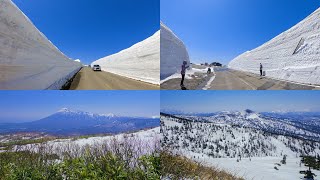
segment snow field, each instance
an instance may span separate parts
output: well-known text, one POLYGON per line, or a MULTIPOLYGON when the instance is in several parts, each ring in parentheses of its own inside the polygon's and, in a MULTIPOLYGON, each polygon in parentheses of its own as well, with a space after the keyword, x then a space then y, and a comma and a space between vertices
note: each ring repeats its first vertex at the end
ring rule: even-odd
MULTIPOLYGON (((299 155, 304 154, 315 155, 320 153, 320 143, 318 143, 286 136, 270 134, 259 130, 249 128, 239 127, 228 125, 198 122, 186 122, 173 118, 161 116, 162 142, 162 143, 171 148, 174 153, 182 155, 208 166, 213 166, 249 180, 266 180, 273 179, 277 180, 294 179, 299 179, 304 176, 298 172, 307 169, 302 163, 300 168, 300 160, 299 155), (279 166, 275 164, 281 162, 283 155, 287 155, 287 164, 279 166), (273 167, 277 166, 278 170, 273 167)), ((320 175, 320 171, 314 171, 315 174, 320 175)))
MULTIPOLYGON (((287 159, 287 164, 279 166, 275 164, 280 162, 283 159, 280 157, 262 157, 244 158, 240 161, 238 163, 236 158, 222 158, 214 159, 207 156, 203 156, 198 154, 194 154, 190 153, 185 155, 195 160, 195 161, 204 163, 204 164, 209 166, 213 166, 231 173, 237 174, 237 176, 245 178, 247 180, 271 180, 269 179, 278 180, 292 180, 299 179, 303 177, 299 172, 309 169, 302 164, 300 168, 300 158, 296 158, 292 157, 287 159), (274 169, 276 166, 279 170, 274 169)), ((319 178, 320 171, 313 171, 319 178)))
POLYGON ((32 144, 20 146, 16 146, 12 149, 15 151, 20 151, 29 150, 35 152, 44 151, 48 153, 54 153, 60 155, 62 155, 64 152, 72 150, 73 151, 80 150, 87 147, 92 148, 95 146, 106 146, 111 147, 113 143, 127 143, 133 147, 135 147, 135 151, 141 155, 148 154, 154 152, 160 145, 160 128, 155 128, 150 130, 140 131, 135 133, 125 134, 121 134, 113 136, 92 137, 84 139, 59 139, 47 142, 43 144, 32 144))

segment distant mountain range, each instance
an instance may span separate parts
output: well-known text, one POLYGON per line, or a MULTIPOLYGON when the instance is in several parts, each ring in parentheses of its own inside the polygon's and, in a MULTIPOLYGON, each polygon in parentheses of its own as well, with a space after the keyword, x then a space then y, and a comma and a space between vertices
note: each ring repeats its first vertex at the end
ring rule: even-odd
POLYGON ((320 113, 301 112, 283 113, 258 113, 248 109, 243 111, 227 111, 211 113, 201 113, 185 114, 181 115, 177 114, 175 116, 180 118, 184 118, 192 121, 210 123, 218 124, 223 125, 229 125, 242 127, 251 128, 264 131, 270 133, 293 136, 310 140, 315 140, 319 141, 320 137, 320 113))
POLYGON ((112 134, 121 133, 156 127, 160 125, 160 118, 131 117, 117 116, 112 114, 104 115, 81 111, 76 111, 65 108, 45 118, 36 121, 24 123, 12 123, 0 124, 0 134, 14 133, 21 132, 42 132, 55 135, 77 135, 100 134, 112 134))

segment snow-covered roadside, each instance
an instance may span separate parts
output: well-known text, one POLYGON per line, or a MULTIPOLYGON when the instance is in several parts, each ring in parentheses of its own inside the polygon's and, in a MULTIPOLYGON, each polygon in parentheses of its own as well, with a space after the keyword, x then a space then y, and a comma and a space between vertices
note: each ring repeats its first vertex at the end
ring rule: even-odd
POLYGON ((49 89, 60 89, 69 77, 75 75, 71 73, 78 71, 81 66, 81 63, 73 61, 66 56, 55 46, 38 30, 23 12, 10 0, 2 0, 0 3, 0 81, 0 89, 49 89))
POLYGON ((112 73, 126 77, 158 85, 160 82, 159 73, 160 75, 160 30, 152 36, 143 41, 136 44, 131 47, 120 52, 100 59, 92 63, 91 65, 97 64, 101 66, 103 71, 111 72, 112 73))
MULTIPOLYGON (((185 79, 193 79, 192 75, 193 76, 196 76, 201 74, 203 75, 207 75, 207 69, 201 69, 191 68, 191 69, 186 71, 186 74, 185 79)), ((181 77, 181 73, 178 73, 178 72, 160 81, 161 84, 172 79, 180 79, 181 77)), ((212 68, 211 68, 212 70, 214 69, 212 68)), ((214 71, 213 72, 214 74, 214 71)))
POLYGON ((73 71, 69 74, 67 76, 63 77, 57 81, 49 87, 48 86, 47 90, 57 90, 62 88, 60 87, 62 87, 71 79, 81 70, 81 67, 79 67, 79 68, 73 71))
POLYGON ((284 32, 270 41, 255 49, 247 52, 237 57, 229 64, 229 68, 237 70, 259 74, 260 63, 262 63, 267 77, 283 80, 301 83, 305 84, 320 85, 320 60, 319 56, 320 52, 320 35, 319 31, 320 27, 320 8, 305 19, 290 29, 284 32))

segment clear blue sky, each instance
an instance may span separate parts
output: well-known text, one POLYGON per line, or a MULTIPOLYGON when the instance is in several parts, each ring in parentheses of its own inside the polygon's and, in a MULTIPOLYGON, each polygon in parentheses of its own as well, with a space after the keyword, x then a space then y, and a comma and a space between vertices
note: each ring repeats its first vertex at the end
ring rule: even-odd
POLYGON ((189 51, 191 58, 194 62, 201 62, 198 60, 219 60, 225 64, 242 53, 257 47, 270 40, 284 31, 290 28, 305 18, 310 14, 320 7, 320 0, 226 0, 161 0, 161 20, 179 36, 185 43, 189 51))
POLYGON ((146 117, 159 116, 160 102, 160 91, 6 91, 1 93, 0 94, 0 122, 11 122, 34 121, 52 114, 63 108, 69 108, 73 110, 80 110, 94 113, 105 114, 112 113, 117 115, 132 116, 146 117))
POLYGON ((320 112, 320 91, 182 91, 161 91, 161 109, 166 110, 176 110, 185 112, 204 113, 222 111, 241 111, 247 109, 249 109, 260 112, 285 111, 296 111, 300 112, 305 111, 320 112))
POLYGON ((41 31, 64 53, 72 59, 81 59, 84 63, 88 64, 93 61, 106 56, 113 54, 147 38, 159 30, 160 8, 160 4, 159 0, 13 0, 14 3, 27 15, 40 31, 41 31))

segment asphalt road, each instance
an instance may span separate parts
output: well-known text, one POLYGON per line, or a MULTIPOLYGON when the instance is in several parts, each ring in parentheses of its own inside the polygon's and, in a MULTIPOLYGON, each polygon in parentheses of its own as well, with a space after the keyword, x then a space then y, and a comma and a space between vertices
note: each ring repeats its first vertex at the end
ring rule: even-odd
MULTIPOLYGON (((312 86, 304 85, 291 82, 276 80, 265 77, 261 77, 257 75, 249 73, 232 70, 225 68, 215 68, 215 79, 211 84, 211 88, 207 90, 319 90, 319 88, 312 86)), ((197 90, 202 89, 204 85, 208 82, 210 78, 203 76, 197 75, 196 78, 188 79, 184 82, 187 89, 192 90, 197 90)), ((180 79, 171 79, 161 84, 161 89, 167 89, 176 90, 181 89, 179 85, 180 83, 180 79)))
POLYGON ((312 90, 316 88, 312 86, 311 86, 294 83, 290 82, 277 80, 259 76, 254 74, 248 73, 232 70, 225 68, 216 68, 215 70, 216 76, 215 80, 212 82, 210 90, 312 90))
POLYGON ((71 90, 159 90, 160 86, 155 85, 135 80, 114 74, 107 72, 94 72, 91 68, 87 67, 84 67, 76 76, 71 84, 70 89, 71 90))

